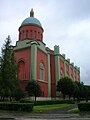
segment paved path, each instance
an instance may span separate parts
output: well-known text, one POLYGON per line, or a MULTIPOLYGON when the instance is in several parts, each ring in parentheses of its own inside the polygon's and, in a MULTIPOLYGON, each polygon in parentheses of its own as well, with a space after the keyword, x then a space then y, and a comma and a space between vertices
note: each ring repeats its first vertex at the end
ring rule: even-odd
POLYGON ((4 112, 0 112, 0 120, 90 120, 90 115, 88 114, 80 114, 82 115, 76 114, 69 114, 68 115, 67 110, 69 110, 78 106, 75 105, 70 106, 66 107, 53 110, 45 111, 46 112, 32 113, 17 113, 13 112, 9 113, 8 111, 8 113, 4 112))
POLYGON ((66 107, 60 108, 55 109, 42 112, 42 113, 49 114, 65 114, 69 111, 68 110, 72 109, 77 108, 77 105, 73 105, 71 107, 71 105, 66 107))

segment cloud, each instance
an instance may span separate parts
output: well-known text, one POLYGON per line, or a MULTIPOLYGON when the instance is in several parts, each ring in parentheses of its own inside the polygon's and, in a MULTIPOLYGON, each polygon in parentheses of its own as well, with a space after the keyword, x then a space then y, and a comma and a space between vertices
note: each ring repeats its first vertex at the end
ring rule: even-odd
POLYGON ((61 0, 58 5, 60 5, 60 7, 58 7, 58 11, 59 10, 61 9, 62 13, 62 16, 64 16, 64 18, 68 18, 70 20, 77 20, 82 19, 86 17, 90 17, 90 13, 89 15, 90 11, 90 0, 67 0, 69 1, 65 0, 63 1, 61 0))
POLYGON ((90 55, 89 57, 90 51, 90 37, 89 33, 90 29, 90 19, 84 19, 84 20, 76 22, 72 24, 68 27, 68 29, 66 33, 67 37, 65 37, 65 38, 61 43, 62 48, 67 54, 75 63, 76 64, 81 67, 81 80, 86 84, 90 84, 90 80, 89 82, 90 76, 90 68, 87 66, 90 65, 90 55))

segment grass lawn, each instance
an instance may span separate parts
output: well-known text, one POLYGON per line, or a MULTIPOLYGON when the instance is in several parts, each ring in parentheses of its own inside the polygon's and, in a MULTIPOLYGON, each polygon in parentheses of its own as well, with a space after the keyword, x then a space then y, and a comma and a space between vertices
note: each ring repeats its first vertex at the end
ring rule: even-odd
POLYGON ((76 109, 72 109, 67 112, 69 113, 73 113, 85 115, 85 114, 90 115, 90 111, 81 111, 77 109, 79 108, 74 108, 76 109))
POLYGON ((58 108, 67 107, 65 106, 70 106, 72 104, 54 104, 52 105, 46 105, 38 106, 34 106, 33 111, 34 112, 38 112, 50 110, 58 108))
POLYGON ((69 113, 80 113, 80 109, 79 111, 78 108, 74 108, 76 109, 72 109, 67 112, 69 113))

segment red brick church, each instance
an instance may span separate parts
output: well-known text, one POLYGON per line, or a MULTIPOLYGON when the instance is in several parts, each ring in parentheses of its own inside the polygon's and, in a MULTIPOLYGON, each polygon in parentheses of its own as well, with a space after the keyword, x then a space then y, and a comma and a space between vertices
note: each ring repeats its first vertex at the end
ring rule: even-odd
POLYGON ((67 76, 71 78, 75 81, 80 81, 80 68, 76 66, 74 66, 74 63, 70 63, 70 59, 66 59, 64 54, 61 55, 60 53, 59 46, 55 45, 54 48, 54 50, 49 49, 51 48, 46 47, 46 45, 43 40, 43 34, 44 30, 40 21, 34 17, 34 13, 32 8, 30 14, 30 17, 27 18, 22 22, 20 27, 19 28, 19 38, 17 42, 16 41, 16 45, 14 48, 14 53, 16 62, 18 65, 18 78, 20 82, 20 84, 23 90, 24 90, 26 86, 30 79, 37 80, 42 90, 42 97, 56 97, 56 86, 59 79, 60 81, 60 78, 67 76))

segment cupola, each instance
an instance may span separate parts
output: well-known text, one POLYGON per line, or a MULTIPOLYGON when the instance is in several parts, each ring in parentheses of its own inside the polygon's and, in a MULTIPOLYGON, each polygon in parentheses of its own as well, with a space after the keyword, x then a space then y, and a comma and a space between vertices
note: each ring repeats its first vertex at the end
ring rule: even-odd
POLYGON ((36 40, 43 41, 43 30, 42 26, 40 22, 37 18, 34 17, 34 12, 32 8, 30 12, 30 17, 26 18, 21 24, 20 28, 19 29, 19 40, 26 40, 24 39, 32 40, 36 40))

